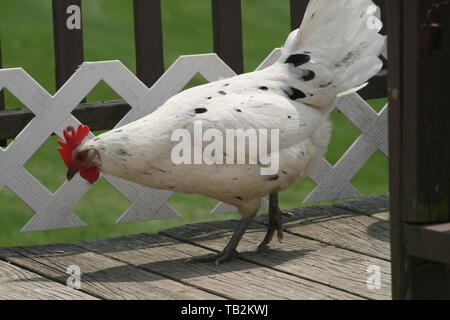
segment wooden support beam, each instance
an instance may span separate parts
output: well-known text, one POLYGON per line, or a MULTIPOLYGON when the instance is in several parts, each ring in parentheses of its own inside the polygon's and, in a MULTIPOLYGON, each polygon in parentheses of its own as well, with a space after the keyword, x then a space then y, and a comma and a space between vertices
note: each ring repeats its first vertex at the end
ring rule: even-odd
POLYGON ((440 224, 421 225, 411 224, 405 224, 405 241, 406 251, 408 255, 413 256, 432 261, 448 264, 450 265, 450 249, 449 245, 450 241, 450 223, 444 223, 440 224))
POLYGON ((137 77, 149 87, 155 83, 164 72, 163 36, 162 29, 161 8, 161 4, 160 0, 133 0, 134 16, 134 28, 135 36, 136 58, 137 77))
POLYGON ((299 28, 304 16, 309 0, 290 0, 291 25, 291 30, 294 30, 299 28))
MULTIPOLYGON (((392 0, 387 3, 388 7, 389 58, 390 138, 390 191, 391 207, 393 298, 398 299, 450 298, 450 285, 444 285, 450 281, 450 268, 441 262, 447 262, 450 245, 448 231, 445 227, 450 220, 450 158, 449 154, 450 134, 447 123, 450 115, 448 104, 450 93, 448 86, 450 71, 448 60, 450 53, 450 24, 444 24, 442 47, 436 50, 424 49, 420 46, 420 25, 425 20, 427 11, 433 0, 392 0), (438 227, 427 224, 445 223, 438 227), (432 248, 433 252, 424 252, 432 248)), ((450 10, 440 12, 442 21, 450 21, 450 10)))
POLYGON ((82 31, 82 23, 81 0, 53 0, 53 21, 54 39, 55 61, 56 83, 56 88, 59 89, 82 63, 84 60, 82 31))
MULTIPOLYGON (((82 103, 74 110, 72 114, 83 123, 89 126, 93 131, 100 130, 112 129, 126 114, 130 110, 130 106, 125 101, 121 100, 119 101, 96 102, 90 103, 82 103)), ((16 110, 8 110, 0 112, 0 139, 12 139, 33 119, 34 115, 29 109, 18 109, 16 110)))
MULTIPOLYGON (((0 112, 4 111, 5 109, 5 103, 4 90, 0 90, 0 112)), ((1 37, 0 39, 0 70, 3 66, 2 59, 2 54, 1 37)), ((7 146, 7 142, 6 139, 0 139, 0 147, 5 147, 7 146)))
POLYGON ((237 73, 239 74, 244 72, 243 57, 242 25, 241 12, 241 0, 212 0, 213 33, 214 52, 237 73))

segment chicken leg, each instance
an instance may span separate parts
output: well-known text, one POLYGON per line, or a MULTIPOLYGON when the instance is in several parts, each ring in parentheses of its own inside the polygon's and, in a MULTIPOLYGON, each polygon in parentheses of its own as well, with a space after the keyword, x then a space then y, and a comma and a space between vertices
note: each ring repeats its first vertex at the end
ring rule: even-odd
POLYGON ((235 230, 231 238, 226 246, 222 252, 215 254, 211 254, 204 256, 193 257, 187 260, 187 262, 196 263, 211 262, 215 262, 216 265, 219 265, 230 260, 234 258, 238 253, 236 249, 243 235, 256 214, 256 213, 248 217, 242 218, 238 226, 235 230))
POLYGON ((283 229, 282 216, 289 217, 294 216, 290 213, 279 209, 278 193, 270 193, 269 198, 269 213, 268 211, 269 224, 267 232, 265 237, 261 243, 258 247, 257 251, 259 251, 267 249, 269 244, 273 238, 276 231, 277 237, 280 242, 281 242, 283 238, 283 229))

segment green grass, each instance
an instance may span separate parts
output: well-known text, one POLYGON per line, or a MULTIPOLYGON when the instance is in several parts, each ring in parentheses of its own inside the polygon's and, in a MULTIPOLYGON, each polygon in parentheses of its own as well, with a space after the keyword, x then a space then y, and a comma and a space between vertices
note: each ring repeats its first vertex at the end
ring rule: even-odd
MULTIPOLYGON (((81 228, 24 233, 19 232, 34 213, 6 188, 0 189, 0 246, 25 245, 67 241, 74 241, 140 232, 153 232, 165 228, 182 224, 210 220, 235 218, 237 214, 225 214, 213 215, 208 213, 217 201, 200 196, 176 194, 170 199, 170 204, 183 214, 183 218, 136 223, 115 224, 115 221, 130 204, 110 185, 103 179, 85 195, 73 211, 89 226, 81 228)), ((50 0, 1 0, 0 5, 0 27, 4 67, 22 67, 46 89, 53 94, 55 90, 52 33, 50 0)), ((134 72, 134 46, 131 0, 91 0, 82 2, 83 10, 85 60, 92 61, 119 59, 134 72)), ((162 0, 165 62, 167 67, 180 55, 212 52, 211 9, 209 0, 193 0, 186 2, 175 0, 162 0)), ((282 45, 289 31, 289 1, 257 0, 242 0, 243 18, 245 69, 251 71, 276 47, 282 45)), ((55 191, 64 180, 66 171, 55 150, 56 142, 54 136, 50 138, 24 166, 50 190, 55 191)), ((385 157, 378 152, 351 182, 365 195, 372 195, 388 193, 388 163, 385 157)), ((359 135, 359 131, 338 112, 333 112, 332 117, 334 129, 332 141, 326 158, 334 164, 359 135)), ((280 195, 282 208, 300 207, 302 201, 315 186, 307 178, 280 195)), ((88 97, 88 101, 118 99, 117 95, 104 84, 99 84, 88 97)), ((7 108, 23 107, 18 100, 7 92, 6 97, 7 108)), ((385 98, 369 102, 378 112, 384 104, 385 98)), ((194 85, 202 80, 194 80, 194 85)))

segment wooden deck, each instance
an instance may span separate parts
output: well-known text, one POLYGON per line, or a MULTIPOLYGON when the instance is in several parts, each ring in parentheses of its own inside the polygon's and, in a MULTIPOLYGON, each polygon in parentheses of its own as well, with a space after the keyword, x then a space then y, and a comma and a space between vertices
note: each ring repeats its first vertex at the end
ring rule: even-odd
POLYGON ((391 299, 388 198, 383 196, 335 204, 331 206, 317 206, 291 210, 295 215, 287 220, 284 243, 273 242, 271 250, 257 255, 254 250, 265 234, 265 216, 259 216, 245 235, 239 247, 241 254, 239 259, 219 266, 211 264, 191 264, 184 261, 188 258, 221 250, 228 240, 237 222, 233 221, 210 222, 183 226, 163 231, 156 234, 139 234, 67 244, 57 244, 27 247, 0 248, 0 299, 262 299, 391 299), (69 265, 78 265, 81 270, 81 287, 78 291, 65 286, 69 275, 65 271, 69 265), (381 270, 381 288, 370 290, 367 285, 369 265, 381 270))

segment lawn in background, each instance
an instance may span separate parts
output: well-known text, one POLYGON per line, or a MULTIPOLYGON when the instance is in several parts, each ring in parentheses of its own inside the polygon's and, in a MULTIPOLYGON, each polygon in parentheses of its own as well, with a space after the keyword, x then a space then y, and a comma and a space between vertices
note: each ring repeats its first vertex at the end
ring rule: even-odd
MULTIPOLYGON (((27 245, 66 241, 74 241, 140 232, 154 232, 171 226, 208 220, 236 218, 238 214, 208 214, 217 202, 204 196, 176 194, 168 202, 182 214, 182 218, 135 223, 115 224, 115 220, 126 210, 129 204, 112 186, 102 179, 83 198, 73 211, 89 226, 82 228, 25 233, 19 231, 34 213, 6 188, 0 189, 0 246, 27 245)), ((0 5, 0 27, 4 67, 22 67, 48 91, 54 93, 54 75, 51 0, 1 0, 0 5)), ((131 0, 91 0, 82 2, 83 10, 85 61, 120 60, 131 70, 135 71, 133 28, 131 0)), ((194 0, 183 2, 176 0, 162 0, 165 63, 168 67, 180 55, 212 52, 212 33, 210 0, 194 0)), ((251 72, 274 48, 282 45, 289 31, 289 1, 257 0, 242 0, 244 41, 245 69, 251 72)), ((51 191, 56 190, 65 178, 66 170, 56 151, 56 137, 51 137, 24 166, 51 191)), ((384 194, 388 192, 388 164, 386 158, 378 151, 352 181, 356 188, 366 195, 384 194)), ((326 157, 331 163, 335 163, 358 137, 359 131, 338 112, 334 110, 332 117, 334 129, 332 141, 326 157)), ((315 186, 310 180, 306 179, 280 194, 282 208, 300 207, 304 198, 315 186)), ((88 101, 120 99, 117 95, 104 84, 99 84, 88 97, 88 101)), ((21 107, 20 102, 7 92, 6 97, 7 108, 21 107)), ((378 112, 385 103, 385 98, 369 102, 378 112)), ((201 84, 201 78, 197 77, 191 84, 201 84)))

